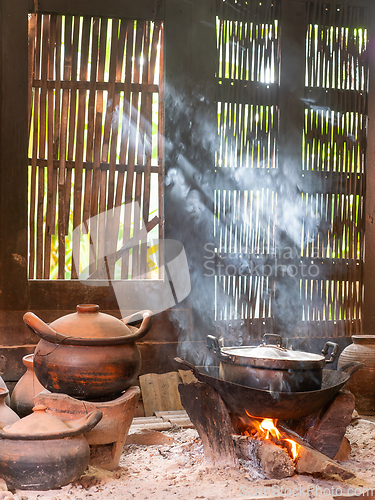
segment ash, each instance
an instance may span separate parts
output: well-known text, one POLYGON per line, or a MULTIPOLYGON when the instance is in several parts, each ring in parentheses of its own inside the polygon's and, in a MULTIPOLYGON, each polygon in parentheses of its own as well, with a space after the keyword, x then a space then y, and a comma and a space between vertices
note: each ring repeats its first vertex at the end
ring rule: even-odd
MULTIPOLYGON (((256 439, 250 439, 246 441, 245 449, 241 449, 241 453, 245 458, 239 458, 240 469, 245 475, 248 479, 252 481, 260 479, 265 479, 265 476, 259 460, 257 457, 257 451, 260 445, 260 441, 256 439)), ((244 447, 244 445, 241 446, 244 447)))
MULTIPOLYGON (((166 439, 163 444, 134 445, 125 445, 119 468, 114 471, 108 471, 90 466, 78 482, 65 486, 59 490, 2 492, 0 483, 0 500, 103 500, 193 500, 197 499, 212 500, 242 500, 253 497, 256 491, 280 491, 279 496, 285 500, 291 499, 286 493, 299 487, 303 493, 302 498, 321 500, 319 493, 322 489, 341 488, 344 495, 349 493, 348 488, 373 488, 375 483, 375 423, 361 419, 349 427, 347 434, 352 446, 352 452, 349 459, 342 463, 356 473, 356 479, 351 483, 305 475, 297 475, 281 480, 264 480, 259 473, 259 465, 255 457, 257 443, 250 450, 249 458, 241 460, 240 468, 216 467, 204 460, 202 444, 195 429, 157 432, 158 439, 166 439)), ((326 495, 325 500, 333 500, 332 495, 326 495)), ((302 497, 291 497, 296 500, 302 497)))

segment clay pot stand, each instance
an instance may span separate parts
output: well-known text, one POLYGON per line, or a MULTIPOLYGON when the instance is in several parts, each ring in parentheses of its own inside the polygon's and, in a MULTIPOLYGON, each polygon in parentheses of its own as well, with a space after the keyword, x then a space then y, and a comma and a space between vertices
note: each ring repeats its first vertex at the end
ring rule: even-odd
POLYGON ((89 413, 94 409, 98 409, 102 412, 103 416, 101 420, 94 429, 85 435, 90 447, 90 465, 95 466, 109 470, 113 470, 118 467, 120 458, 133 417, 136 405, 140 396, 140 391, 139 387, 135 386, 128 389, 126 392, 116 399, 104 402, 93 402, 78 400, 65 394, 42 392, 34 398, 35 404, 43 404, 48 408, 46 412, 65 420, 74 420, 89 413))

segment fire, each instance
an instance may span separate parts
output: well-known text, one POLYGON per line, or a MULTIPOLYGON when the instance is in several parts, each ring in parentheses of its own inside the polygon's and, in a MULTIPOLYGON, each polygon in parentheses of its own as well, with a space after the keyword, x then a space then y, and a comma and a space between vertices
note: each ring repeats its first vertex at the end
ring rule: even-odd
POLYGON ((270 439, 270 435, 276 439, 281 439, 281 435, 279 431, 274 423, 275 422, 271 419, 266 418, 259 424, 259 428, 265 435, 265 439, 268 440, 270 439))
POLYGON ((293 459, 296 459, 298 456, 299 451, 300 447, 294 440, 290 439, 284 439, 284 441, 288 442, 290 445, 290 452, 292 456, 293 459))
MULTIPOLYGON (((281 432, 277 429, 277 420, 266 418, 259 422, 259 420, 246 411, 246 413, 252 420, 251 424, 255 427, 258 432, 264 439, 268 440, 272 440, 272 438, 281 446, 285 445, 294 460, 297 458, 299 452, 300 446, 297 442, 292 439, 288 438, 282 436, 281 432)), ((250 433, 246 431, 245 435, 250 435, 250 433)))

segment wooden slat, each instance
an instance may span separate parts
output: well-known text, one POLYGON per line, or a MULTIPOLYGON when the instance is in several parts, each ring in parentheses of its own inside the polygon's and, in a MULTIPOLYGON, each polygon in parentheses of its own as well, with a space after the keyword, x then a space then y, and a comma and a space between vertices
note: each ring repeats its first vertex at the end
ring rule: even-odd
POLYGON ((29 12, 34 12, 36 7, 38 12, 43 13, 53 13, 69 15, 80 15, 84 16, 89 15, 99 17, 150 20, 164 19, 164 4, 159 2, 155 4, 155 0, 144 0, 140 3, 129 0, 124 0, 120 3, 116 0, 107 0, 106 2, 96 1, 92 1, 88 4, 85 0, 39 0, 36 5, 33 0, 29 0, 29 12))
MULTIPOLYGON (((30 187, 30 198, 29 239, 30 243, 29 270, 29 277, 30 279, 34 278, 34 268, 36 268, 35 258, 36 256, 35 233, 35 213, 37 174, 38 142, 38 134, 35 132, 38 130, 39 102, 39 91, 34 91, 33 114, 33 126, 31 170, 30 187)), ((41 19, 39 16, 37 20, 36 33, 35 62, 34 73, 39 76, 40 66, 40 61, 41 19)))
MULTIPOLYGON (((44 246, 44 262, 43 277, 48 280, 50 273, 50 265, 51 243, 52 227, 54 226, 53 213, 53 205, 55 189, 54 182, 53 162, 54 132, 54 101, 53 90, 47 89, 48 97, 47 132, 47 192, 45 237, 44 246)), ((47 79, 52 78, 54 71, 54 54, 56 46, 56 15, 51 15, 49 28, 48 61, 47 79)))
POLYGON ((183 410, 178 389, 178 385, 181 380, 178 372, 168 372, 170 373, 160 374, 151 373, 143 375, 139 377, 143 403, 146 417, 152 415, 157 411, 183 410))
MULTIPOLYGON (((95 133, 94 148, 94 158, 93 156, 94 166, 92 183, 91 206, 91 211, 90 216, 94 217, 98 214, 100 175, 100 157, 101 151, 102 129, 103 101, 103 92, 98 90, 96 97, 95 133)), ((106 49, 107 31, 108 23, 106 19, 101 19, 100 26, 97 79, 104 79, 106 49)), ((98 249, 97 234, 97 224, 94 218, 91 222, 90 231, 91 234, 95 235, 92 241, 92 255, 90 261, 90 275, 96 270, 96 261, 98 249)))
MULTIPOLYGON (((95 115, 96 80, 98 60, 99 25, 99 18, 92 18, 91 37, 91 66, 89 78, 89 98, 88 102, 87 131, 86 162, 93 162, 94 133, 95 115)), ((86 223, 90 216, 92 189, 92 171, 87 171, 87 167, 85 165, 85 187, 83 213, 83 221, 86 223)))
MULTIPOLYGON (((82 212, 81 207, 83 180, 84 135, 86 122, 85 123, 86 107, 86 91, 80 89, 78 99, 77 133, 76 144, 76 155, 74 187, 73 222, 73 230, 81 224, 82 220, 82 212)), ((88 79, 88 64, 89 50, 91 17, 83 17, 82 36, 80 50, 81 54, 80 59, 80 72, 79 77, 80 81, 88 79)), ((78 232, 73 232, 72 247, 73 245, 73 254, 77 260, 72 262, 71 279, 77 279, 79 275, 80 240, 78 232)))
MULTIPOLYGON (((64 279, 65 275, 65 236, 66 232, 65 225, 66 220, 65 216, 66 212, 66 181, 65 177, 66 173, 65 169, 67 154, 68 130, 69 93, 68 89, 64 89, 62 96, 61 114, 60 137, 60 159, 58 181, 58 208, 59 212, 58 225, 58 239, 59 243, 58 248, 59 253, 58 266, 58 279, 64 279)), ((71 46, 72 24, 72 16, 65 16, 64 43, 64 69, 63 76, 64 80, 68 80, 71 75, 71 46)))
MULTIPOLYGON (((116 172, 125 173, 130 168, 128 164, 116 164, 116 172)), ((91 162, 83 162, 83 168, 86 172, 94 169, 94 164, 91 160, 91 162)), ((146 164, 139 164, 134 166, 135 172, 143 173, 146 169, 146 164)), ((159 165, 157 166, 155 165, 150 168, 151 173, 161 174, 162 169, 159 165)), ((65 163, 65 169, 71 169, 75 168, 75 161, 68 161, 68 159, 65 163)), ((110 170, 110 164, 108 163, 99 163, 99 170, 110 170)), ((42 168, 46 168, 48 160, 46 159, 38 159, 38 165, 42 168)), ((53 161, 53 166, 55 170, 59 168, 59 160, 55 159, 53 161)), ((29 158, 29 162, 31 162, 33 158, 29 158)))

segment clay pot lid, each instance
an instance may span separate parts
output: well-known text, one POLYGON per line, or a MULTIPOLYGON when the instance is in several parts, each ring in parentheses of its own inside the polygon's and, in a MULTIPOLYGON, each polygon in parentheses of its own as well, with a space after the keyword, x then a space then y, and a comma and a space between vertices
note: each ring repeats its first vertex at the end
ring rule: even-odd
POLYGON ((99 306, 94 304, 80 304, 76 306, 77 312, 63 316, 53 321, 50 325, 55 331, 68 337, 87 338, 104 338, 123 337, 132 333, 128 326, 120 320, 111 315, 99 312, 99 306))
POLYGON ((58 434, 62 437, 71 431, 71 427, 55 416, 46 413, 47 407, 43 405, 38 405, 33 408, 33 413, 25 417, 10 425, 5 426, 3 429, 4 434, 12 434, 13 438, 18 434, 20 439, 33 436, 54 436, 58 434))

